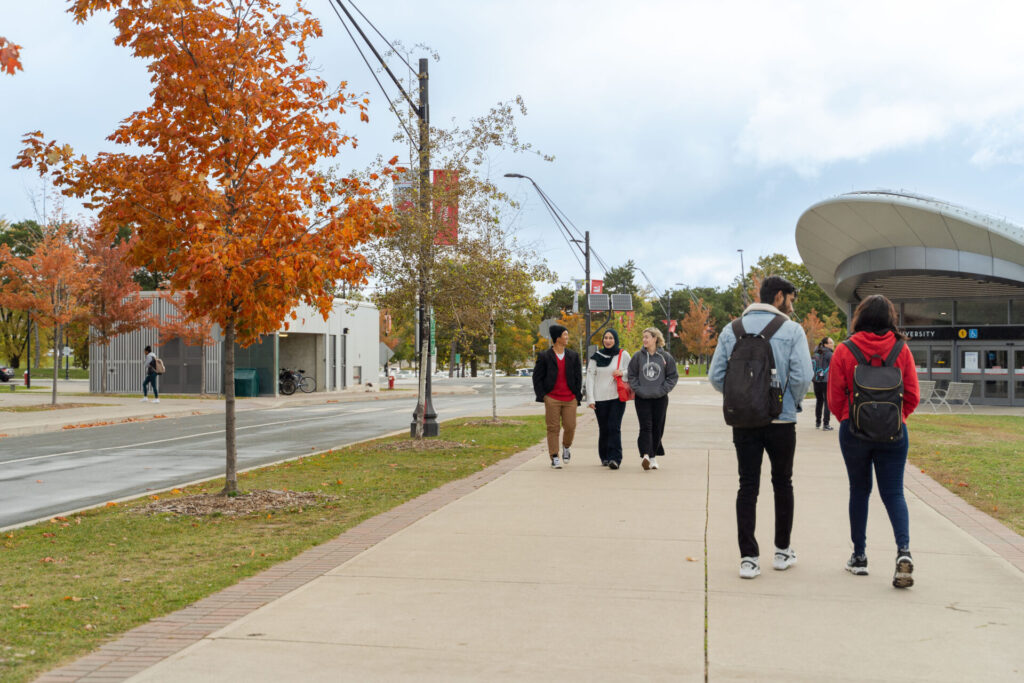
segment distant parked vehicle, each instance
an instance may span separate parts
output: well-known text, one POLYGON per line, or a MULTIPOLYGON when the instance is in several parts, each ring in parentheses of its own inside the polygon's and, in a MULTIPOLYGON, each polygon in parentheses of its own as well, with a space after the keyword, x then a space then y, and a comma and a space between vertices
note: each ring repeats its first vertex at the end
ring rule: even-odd
POLYGON ((9 382, 15 375, 14 370, 8 367, 4 366, 0 366, 0 381, 5 382, 9 382))
POLYGON ((531 368, 521 368, 516 371, 516 376, 525 377, 532 377, 533 369, 531 368))

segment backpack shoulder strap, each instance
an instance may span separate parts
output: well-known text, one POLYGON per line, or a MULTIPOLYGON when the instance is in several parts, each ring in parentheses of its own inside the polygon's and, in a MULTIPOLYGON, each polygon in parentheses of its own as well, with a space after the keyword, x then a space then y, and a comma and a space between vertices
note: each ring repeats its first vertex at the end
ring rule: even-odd
POLYGON ((768 341, 782 326, 786 322, 787 318, 782 315, 776 315, 760 333, 768 341))
POLYGON ((851 340, 847 340, 842 343, 851 351, 854 356, 858 364, 869 364, 863 353, 861 351, 851 340))
POLYGON ((883 365, 889 366, 893 366, 896 359, 905 345, 904 340, 897 340, 889 354, 885 360, 883 365))
POLYGON ((746 334, 746 332, 742 324, 742 316, 735 319, 731 324, 732 329, 735 336, 737 340, 746 334))

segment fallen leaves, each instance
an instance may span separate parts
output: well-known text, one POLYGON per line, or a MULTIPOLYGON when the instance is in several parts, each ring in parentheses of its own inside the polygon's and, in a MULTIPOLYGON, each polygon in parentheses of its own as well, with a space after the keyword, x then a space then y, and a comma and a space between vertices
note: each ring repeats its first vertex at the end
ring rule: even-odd
POLYGON ((16 604, 12 605, 12 609, 19 610, 26 609, 30 608, 28 604, 23 603, 21 604, 16 604))

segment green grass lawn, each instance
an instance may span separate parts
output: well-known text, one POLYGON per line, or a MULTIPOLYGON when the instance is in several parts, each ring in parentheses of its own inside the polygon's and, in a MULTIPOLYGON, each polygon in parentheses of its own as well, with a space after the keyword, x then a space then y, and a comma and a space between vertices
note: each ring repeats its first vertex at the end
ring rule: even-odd
POLYGON ((932 415, 915 413, 908 422, 910 437, 909 460, 931 477, 979 509, 999 520, 1018 533, 1024 534, 1024 416, 932 415))
MULTIPOLYGON (((521 424, 469 425, 465 419, 443 423, 442 439, 464 443, 464 447, 435 450, 395 450, 395 442, 409 442, 407 436, 382 439, 241 474, 238 481, 243 490, 315 491, 333 498, 295 509, 239 516, 194 517, 138 514, 132 510, 150 503, 152 497, 95 509, 0 534, 0 680, 10 683, 28 681, 138 625, 181 608, 330 539, 361 522, 450 481, 460 479, 542 440, 545 430, 542 416, 516 418, 521 424)), ((176 493, 160 494, 160 500, 220 491, 223 481, 212 481, 176 493)))

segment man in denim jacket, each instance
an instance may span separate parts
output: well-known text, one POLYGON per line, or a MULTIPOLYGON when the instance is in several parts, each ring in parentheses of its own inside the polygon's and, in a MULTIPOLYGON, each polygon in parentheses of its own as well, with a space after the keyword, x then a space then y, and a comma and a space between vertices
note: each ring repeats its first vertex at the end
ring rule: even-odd
MULTIPOLYGON (((784 389, 782 411, 778 418, 764 427, 748 428, 733 428, 733 440, 737 455, 739 474, 739 489, 736 502, 738 537, 741 556, 740 577, 752 579, 760 573, 758 545, 755 536, 756 508, 763 455, 766 450, 770 459, 775 508, 775 548, 773 567, 783 571, 796 563, 796 554, 790 546, 794 504, 792 476, 796 439, 795 432, 797 410, 812 381, 813 370, 805 332, 799 324, 788 319, 770 340, 779 381, 784 389)), ((751 304, 742 315, 743 328, 748 333, 759 333, 779 314, 789 317, 797 292, 793 284, 778 276, 769 276, 762 283, 759 295, 760 303, 751 304)), ((726 372, 736 339, 730 323, 721 332, 708 374, 712 386, 719 391, 723 391, 726 372)))

